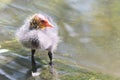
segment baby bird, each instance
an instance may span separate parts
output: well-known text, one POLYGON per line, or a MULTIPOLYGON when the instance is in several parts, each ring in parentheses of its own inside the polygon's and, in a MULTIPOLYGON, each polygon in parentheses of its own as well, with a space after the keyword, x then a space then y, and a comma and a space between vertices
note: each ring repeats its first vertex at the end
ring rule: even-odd
POLYGON ((59 41, 58 31, 57 27, 56 27, 49 21, 47 17, 41 14, 34 14, 33 16, 27 19, 22 27, 19 27, 21 28, 17 30, 16 35, 18 39, 24 47, 31 49, 31 58, 32 68, 32 72, 36 72, 37 70, 35 61, 34 56, 36 50, 39 49, 46 50, 48 51, 48 55, 50 60, 49 65, 51 66, 53 65, 52 58, 52 54, 56 48, 59 41))

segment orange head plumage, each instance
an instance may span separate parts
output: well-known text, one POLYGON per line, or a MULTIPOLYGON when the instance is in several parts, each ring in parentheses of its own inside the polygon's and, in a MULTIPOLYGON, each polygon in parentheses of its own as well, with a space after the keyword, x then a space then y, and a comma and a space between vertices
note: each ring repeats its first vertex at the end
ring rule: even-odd
POLYGON ((46 17, 40 14, 35 14, 34 16, 33 14, 30 24, 30 28, 33 29, 33 28, 38 29, 45 29, 47 27, 53 27, 53 26, 48 20, 46 17))

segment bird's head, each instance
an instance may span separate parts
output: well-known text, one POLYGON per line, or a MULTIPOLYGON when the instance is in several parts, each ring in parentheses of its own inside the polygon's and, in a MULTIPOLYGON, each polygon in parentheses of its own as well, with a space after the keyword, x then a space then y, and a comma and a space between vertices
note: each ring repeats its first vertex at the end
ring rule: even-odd
POLYGON ((36 14, 32 16, 30 24, 30 29, 41 29, 42 30, 46 28, 47 27, 53 27, 53 25, 49 22, 47 18, 41 14, 36 14))

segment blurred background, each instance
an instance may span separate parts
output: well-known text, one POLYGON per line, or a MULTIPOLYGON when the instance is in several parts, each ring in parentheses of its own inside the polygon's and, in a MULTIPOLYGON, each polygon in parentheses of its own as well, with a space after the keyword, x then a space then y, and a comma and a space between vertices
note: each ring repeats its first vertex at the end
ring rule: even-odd
MULTIPOLYGON (((58 25, 59 29, 59 34, 61 37, 62 41, 59 45, 57 50, 54 54, 54 58, 55 68, 57 73, 57 79, 55 80, 119 80, 120 74, 120 27, 119 29, 120 21, 120 0, 50 0, 0 0, 0 60, 0 80, 37 80, 36 78, 32 78, 29 74, 30 66, 30 50, 26 49, 19 44, 15 37, 15 33, 18 28, 23 24, 25 19, 29 16, 35 13, 45 13, 52 17, 56 24, 58 25)), ((48 57, 46 53, 47 52, 39 52, 42 54, 37 54, 36 59, 37 59, 38 63, 42 63, 42 65, 47 65, 49 61, 48 57)), ((46 76, 51 76, 50 74, 46 75, 45 71, 43 69, 43 73, 38 80, 51 80, 46 78, 46 76)))

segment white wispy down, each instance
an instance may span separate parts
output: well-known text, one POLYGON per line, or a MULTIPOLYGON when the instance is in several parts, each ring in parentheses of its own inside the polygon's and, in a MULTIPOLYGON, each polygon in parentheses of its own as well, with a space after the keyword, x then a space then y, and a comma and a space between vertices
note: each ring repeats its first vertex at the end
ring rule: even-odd
MULTIPOLYGON (((25 22, 23 26, 19 28, 21 29, 17 30, 16 35, 16 36, 18 39, 25 47, 35 49, 41 49, 45 50, 54 51, 56 48, 58 41, 59 43, 58 28, 55 26, 51 27, 53 28, 49 28, 49 27, 44 29, 44 30, 37 29, 31 30, 29 29, 30 25, 31 18, 28 18, 25 22), (37 47, 31 44, 31 39, 33 39, 38 40, 39 46, 37 47)), ((41 14, 38 15, 41 17, 41 14)), ((43 15, 42 17, 44 17, 43 15)))

